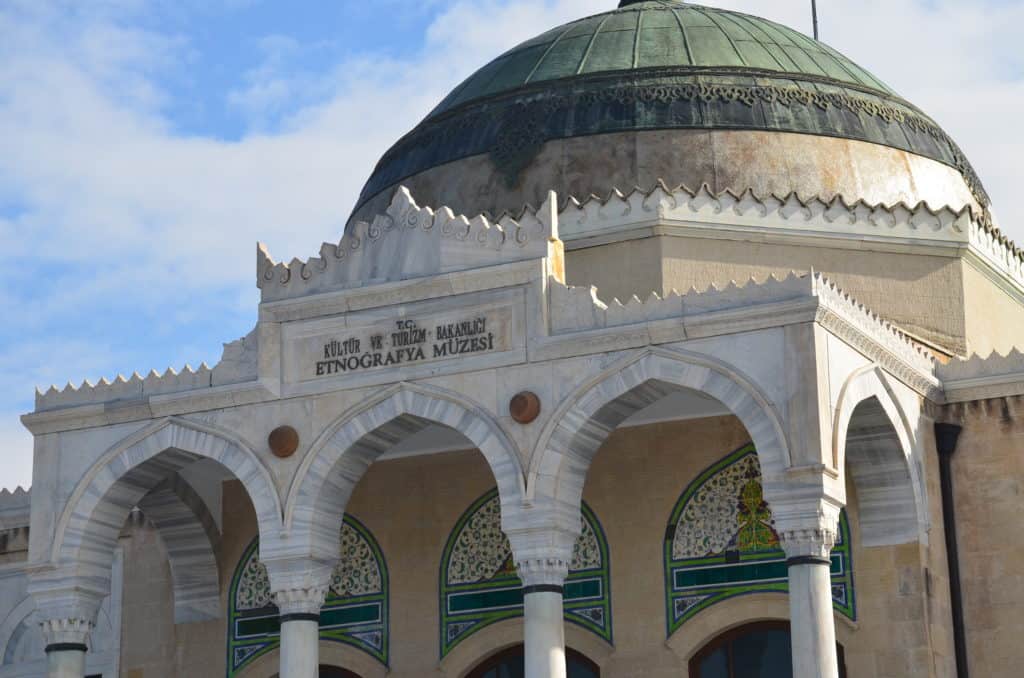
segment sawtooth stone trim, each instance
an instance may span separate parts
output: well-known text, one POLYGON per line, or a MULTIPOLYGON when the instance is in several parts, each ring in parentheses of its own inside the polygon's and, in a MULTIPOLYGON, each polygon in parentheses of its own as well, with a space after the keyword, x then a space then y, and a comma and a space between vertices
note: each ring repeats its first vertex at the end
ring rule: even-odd
POLYGON ((547 257, 549 241, 558 239, 557 197, 552 192, 538 210, 527 206, 516 219, 506 215, 495 223, 482 215, 469 218, 444 207, 436 210, 418 205, 407 188, 398 187, 385 214, 376 216, 371 223, 357 222, 337 244, 323 243, 319 256, 305 261, 294 259, 288 264, 274 262, 265 246, 260 244, 257 251, 258 284, 264 302, 292 298, 326 291, 426 276, 478 267, 547 257))

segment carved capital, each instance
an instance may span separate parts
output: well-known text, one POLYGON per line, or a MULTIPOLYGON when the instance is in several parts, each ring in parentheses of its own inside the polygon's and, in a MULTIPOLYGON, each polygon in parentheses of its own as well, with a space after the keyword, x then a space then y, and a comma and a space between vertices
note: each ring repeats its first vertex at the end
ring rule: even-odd
POLYGON ((567 576, 570 562, 565 558, 553 557, 551 558, 530 558, 516 561, 517 570, 524 587, 562 587, 567 576))
POLYGON ((789 559, 809 557, 824 559, 828 559, 837 539, 837 527, 832 527, 821 526, 816 528, 799 528, 780 531, 778 533, 781 546, 789 559))
POLYGON ((791 502, 781 501, 775 517, 775 528, 780 540, 780 544, 789 559, 798 558, 807 558, 828 559, 838 537, 838 523, 840 508, 836 503, 823 498, 815 498, 791 502))
POLYGON ((44 620, 40 624, 46 646, 62 645, 87 647, 90 635, 94 627, 93 621, 82 618, 64 618, 62 619, 50 619, 44 620))
POLYGON ((281 590, 273 593, 274 601, 278 608, 281 616, 294 615, 318 615, 329 588, 325 585, 311 587, 281 590))

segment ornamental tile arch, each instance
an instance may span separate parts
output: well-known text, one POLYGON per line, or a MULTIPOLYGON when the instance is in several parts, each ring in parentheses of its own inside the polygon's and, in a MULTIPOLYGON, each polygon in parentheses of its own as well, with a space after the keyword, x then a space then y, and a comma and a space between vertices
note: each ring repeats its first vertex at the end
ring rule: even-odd
MULTIPOLYGON (((331 574, 327 596, 320 613, 320 641, 342 643, 357 648, 387 667, 390 656, 390 592, 387 566, 381 549, 370 531, 353 516, 345 514, 339 531, 340 557, 331 574)), ((233 574, 228 594, 227 678, 233 677, 261 657, 278 648, 280 644, 279 612, 273 601, 270 578, 259 556, 259 540, 258 536, 247 547, 233 574)))
MULTIPOLYGON (((474 501, 458 520, 446 542, 440 569, 440 655, 442 659, 468 637, 494 623, 523 616, 522 583, 517 573, 510 542, 501 528, 501 504, 495 488, 474 501)), ((564 620, 586 629, 610 644, 613 640, 610 580, 610 553, 601 523, 588 504, 582 503, 581 531, 575 542, 564 589, 564 620)))
MULTIPOLYGON (((718 603, 740 596, 761 593, 787 593, 789 587, 785 554, 780 545, 770 504, 764 497, 760 462, 754 444, 747 444, 706 468, 684 489, 671 514, 664 544, 664 561, 667 635, 671 636, 698 613, 718 603)), ((844 509, 840 514, 836 543, 831 553, 831 584, 835 611, 856 622, 851 536, 848 518, 844 509)))

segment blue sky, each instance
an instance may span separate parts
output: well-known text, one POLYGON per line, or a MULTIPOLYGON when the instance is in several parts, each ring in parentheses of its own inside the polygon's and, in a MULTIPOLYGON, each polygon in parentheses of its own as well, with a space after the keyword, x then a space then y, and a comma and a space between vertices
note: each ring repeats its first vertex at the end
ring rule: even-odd
MULTIPOLYGON (((5 0, 0 6, 0 246, 6 255, 0 278, 0 439, 6 457, 0 487, 30 483, 31 439, 16 417, 32 408, 33 387, 218 361, 222 343, 246 334, 256 318, 255 242, 264 240, 279 261, 316 253, 322 240, 336 240, 358 192, 379 156, 466 75, 503 50, 558 23, 614 6, 614 0, 350 0, 319 1, 219 0, 5 0)), ((1024 54, 1015 31, 1024 23, 1024 0, 981 1, 923 0, 820 0, 823 38, 869 69, 939 120, 965 148, 993 195, 1003 229, 1024 242, 1024 211, 1014 193, 1024 138, 1018 119, 1024 109, 1024 54)), ((707 2, 762 15, 809 31, 809 0, 725 0, 707 2)))

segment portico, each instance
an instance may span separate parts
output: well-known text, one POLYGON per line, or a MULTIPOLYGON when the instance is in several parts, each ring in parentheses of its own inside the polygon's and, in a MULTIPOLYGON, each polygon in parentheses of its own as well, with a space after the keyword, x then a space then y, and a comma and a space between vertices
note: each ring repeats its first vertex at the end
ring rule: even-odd
MULTIPOLYGON (((920 347, 848 298, 818 273, 609 306, 591 289, 567 286, 556 198, 517 220, 494 224, 419 207, 407 192, 399 190, 387 212, 308 262, 276 264, 260 249, 257 268, 264 299, 255 331, 224 353, 243 357, 230 365, 235 383, 216 385, 221 363, 206 384, 187 373, 40 395, 37 411, 24 420, 37 434, 37 456, 74 448, 38 471, 58 493, 33 507, 32 590, 46 625, 50 676, 84 676, 83 651, 99 600, 108 593, 114 539, 130 510, 165 485, 168 476, 203 458, 215 461, 244 488, 254 508, 260 549, 280 627, 280 676, 310 678, 320 664, 320 615, 340 553, 338 522, 361 479, 376 461, 427 430, 481 453, 499 493, 501 527, 508 539, 521 586, 527 676, 565 676, 564 589, 580 528, 581 503, 592 461, 612 433, 639 413, 700 397, 737 421, 756 448, 764 492, 788 569, 794 676, 838 676, 829 565, 849 481, 858 488, 863 539, 879 546, 915 542, 928 533, 915 430, 921 400, 938 389, 930 361, 920 347), (279 459, 261 441, 282 424, 299 432, 298 453, 279 459), (542 407, 536 420, 520 424, 509 415, 509 401, 523 390, 536 394, 542 407), (860 413, 870 400, 874 427, 892 431, 885 446, 858 437, 860 413), (889 515, 873 506, 894 496, 906 502, 905 509, 889 515), (405 361, 387 362, 395 350, 410 352, 405 361), (390 252, 417 253, 396 263, 390 252)), ((172 567, 176 580, 188 578, 188 567, 172 567)), ((391 615, 409 614, 393 599, 391 615)), ((187 595, 183 580, 175 582, 175 595, 187 595)))

